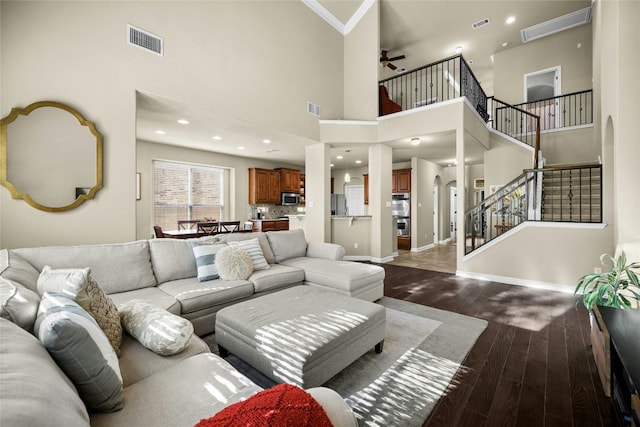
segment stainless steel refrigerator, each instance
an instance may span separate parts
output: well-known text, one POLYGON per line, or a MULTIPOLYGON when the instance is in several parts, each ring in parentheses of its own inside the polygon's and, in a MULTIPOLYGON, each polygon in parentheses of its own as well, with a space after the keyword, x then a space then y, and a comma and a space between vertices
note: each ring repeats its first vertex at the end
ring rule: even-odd
POLYGON ((347 215, 347 211, 346 200, 344 194, 331 194, 331 215, 347 215))

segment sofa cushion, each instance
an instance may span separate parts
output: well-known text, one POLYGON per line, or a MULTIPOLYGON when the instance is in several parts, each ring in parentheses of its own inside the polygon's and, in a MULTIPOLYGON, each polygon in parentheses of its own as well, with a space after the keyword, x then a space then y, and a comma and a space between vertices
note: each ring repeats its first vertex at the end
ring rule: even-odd
POLYGON ((279 263, 288 259, 298 257, 302 257, 306 255, 307 243, 304 233, 302 229, 283 231, 267 232, 267 236, 274 254, 276 263, 279 263))
POLYGON ((81 398, 87 407, 97 411, 110 412, 122 409, 123 389, 117 356, 107 338, 92 317, 74 301, 61 295, 45 293, 41 302, 35 326, 35 332, 51 356, 75 385, 81 398))
POLYGON ((126 388, 124 393, 126 404, 121 411, 109 414, 91 413, 91 427, 132 426, 192 426, 202 419, 211 416, 230 404, 247 398, 261 390, 258 386, 241 374, 226 361, 212 353, 204 353, 185 359, 166 369, 158 372, 126 388))
POLYGON ((131 300, 142 300, 155 305, 168 311, 171 313, 180 315, 181 311, 181 307, 180 304, 174 296, 170 295, 163 291, 158 287, 150 287, 121 293, 111 294, 109 296, 118 307, 131 300))
POLYGON ((271 265, 269 270, 262 270, 254 271, 248 280, 253 283, 255 292, 268 292, 277 289, 297 285, 302 285, 304 281, 304 270, 294 267, 278 264, 271 265))
POLYGON ((239 241, 234 241, 228 242, 229 246, 235 247, 243 249, 248 252, 253 262, 253 270, 259 270, 268 269, 269 265, 266 260, 263 254, 261 247, 257 238, 239 241))
POLYGON ((36 317, 40 299, 39 295, 35 292, 23 286, 19 283, 6 279, 0 277, 0 317, 9 320, 28 331, 32 331, 36 317))
POLYGON ((262 232, 258 232, 246 233, 242 233, 226 233, 220 234, 216 236, 220 241, 229 242, 242 241, 257 238, 261 248, 264 256, 268 264, 275 264, 275 258, 270 246, 270 244, 267 238, 266 233, 262 232))
POLYGON ((146 302, 133 300, 126 303, 120 308, 122 323, 127 332, 144 346, 155 353, 166 356, 176 354, 184 350, 193 334, 193 325, 187 320, 146 302))
POLYGON ((260 392, 243 401, 228 406, 210 418, 201 420, 195 427, 214 427, 218 426, 243 425, 258 427, 273 427, 294 425, 298 427, 333 427, 322 406, 307 392, 297 386, 289 384, 279 384, 260 392))
POLYGON ((132 384, 150 376, 157 372, 165 370, 185 359, 192 356, 211 351, 206 343, 195 334, 193 334, 184 350, 174 355, 167 356, 163 356, 153 352, 145 347, 139 342, 125 331, 123 335, 121 347, 122 351, 119 361, 122 378, 125 389, 132 384))
POLYGON ((230 246, 226 246, 219 251, 215 260, 216 268, 219 273, 219 277, 223 280, 246 280, 252 273, 254 269, 253 260, 247 251, 241 248, 230 246))
POLYGON ((152 268, 148 241, 137 241, 128 243, 116 244, 68 246, 15 249, 11 251, 19 255, 36 268, 41 271, 45 265, 49 265, 53 268, 82 268, 89 267, 92 275, 105 291, 108 294, 149 287, 157 285, 152 268))
POLYGON ((158 285, 161 290, 171 295, 179 301, 182 310, 182 314, 189 313, 223 304, 232 301, 250 297, 254 292, 252 283, 244 280, 230 281, 226 281, 219 279, 203 282, 199 282, 196 277, 186 279, 176 280, 158 285))
POLYGON ((216 254, 228 245, 221 243, 214 243, 192 242, 192 247, 193 255, 195 259, 197 267, 197 277, 199 281, 204 281, 213 280, 219 278, 216 262, 216 254))
POLYGON ((37 293, 37 282, 40 272, 32 265, 22 257, 13 251, 4 249, 0 251, 0 277, 17 282, 31 290, 37 293))
POLYGON ((8 320, 0 319, 0 384, 0 400, 1 404, 0 417, 0 426, 36 426, 46 424, 69 427, 89 427, 89 417, 87 411, 74 386, 49 355, 37 338, 8 320))
POLYGON ((368 264, 350 261, 331 261, 319 258, 301 257, 291 259, 284 261, 285 265, 304 269, 305 273, 305 283, 312 283, 327 286, 342 291, 349 294, 358 294, 357 290, 377 282, 383 283, 384 277, 384 268, 368 264))
POLYGON ((164 283, 169 281, 197 276, 197 267, 192 247, 192 242, 218 242, 217 236, 205 236, 205 237, 194 239, 151 239, 149 242, 150 255, 154 273, 158 284, 164 283))

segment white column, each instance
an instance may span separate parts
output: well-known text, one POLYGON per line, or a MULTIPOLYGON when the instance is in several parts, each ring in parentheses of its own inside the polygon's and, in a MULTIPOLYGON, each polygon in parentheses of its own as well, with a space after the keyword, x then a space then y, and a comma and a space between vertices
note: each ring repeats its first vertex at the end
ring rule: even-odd
POLYGON ((377 262, 387 262, 392 260, 393 246, 393 241, 396 237, 396 231, 393 227, 391 211, 391 193, 392 185, 391 181, 392 171, 392 149, 386 145, 380 144, 376 144, 369 147, 369 214, 372 215, 371 224, 371 253, 372 261, 377 262))
POLYGON ((322 143, 307 146, 305 150, 305 203, 306 221, 305 234, 307 241, 326 242, 331 242, 331 217, 330 186, 331 179, 330 156, 330 145, 322 143))

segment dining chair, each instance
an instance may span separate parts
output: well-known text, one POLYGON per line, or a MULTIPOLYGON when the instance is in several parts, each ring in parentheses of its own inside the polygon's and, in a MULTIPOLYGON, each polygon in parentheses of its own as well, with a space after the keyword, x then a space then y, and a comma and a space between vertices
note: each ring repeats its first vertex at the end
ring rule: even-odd
POLYGON ((225 222, 220 222, 220 227, 219 232, 222 233, 227 233, 236 232, 240 231, 240 221, 227 221, 225 222))
POLYGON ((191 220, 178 220, 177 222, 178 226, 178 230, 187 230, 196 229, 197 227, 197 223, 199 222, 203 222, 203 220, 201 219, 193 219, 191 220))
POLYGON ((153 227, 155 236, 155 238, 165 238, 164 232, 163 232, 161 227, 156 225, 156 226, 153 227))
POLYGON ((213 235, 218 234, 219 230, 219 222, 198 222, 196 226, 197 226, 197 234, 200 235, 213 235))

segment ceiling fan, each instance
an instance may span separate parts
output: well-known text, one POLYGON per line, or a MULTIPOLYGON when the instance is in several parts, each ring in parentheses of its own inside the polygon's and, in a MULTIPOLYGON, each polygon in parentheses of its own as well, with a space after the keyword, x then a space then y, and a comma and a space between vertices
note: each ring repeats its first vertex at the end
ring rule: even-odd
POLYGON ((381 53, 380 62, 382 66, 383 67, 387 67, 391 69, 392 70, 396 70, 397 67, 391 62, 395 61, 405 59, 405 55, 401 55, 389 58, 388 55, 388 50, 382 50, 381 53))

